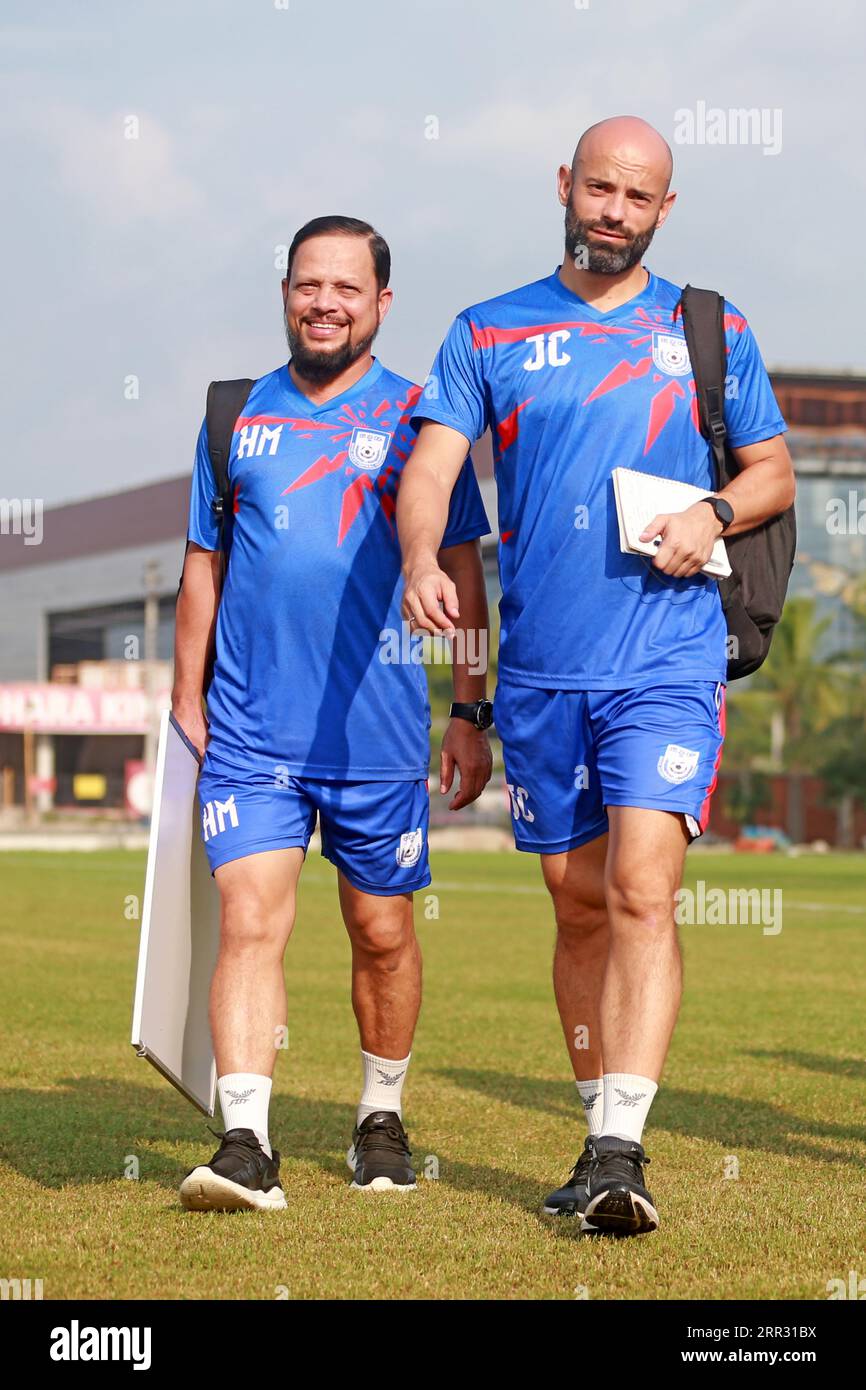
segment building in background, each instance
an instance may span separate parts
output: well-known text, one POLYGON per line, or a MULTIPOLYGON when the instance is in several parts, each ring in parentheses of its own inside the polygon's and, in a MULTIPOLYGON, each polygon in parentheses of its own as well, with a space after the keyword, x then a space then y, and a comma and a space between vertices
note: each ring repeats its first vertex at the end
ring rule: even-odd
POLYGON ((175 596, 183 556, 189 477, 47 509, 43 518, 41 543, 34 545, 21 535, 0 536, 0 806, 44 814, 57 807, 135 816, 146 812, 147 800, 142 773, 152 755, 154 710, 169 701, 175 596))
MULTIPOLYGON (((20 809, 33 814, 72 809, 120 816, 145 814, 147 807, 142 772, 153 760, 158 711, 169 703, 176 595, 184 556, 190 485, 190 473, 153 484, 45 510, 40 544, 30 544, 23 534, 0 534, 0 811, 20 809)), ((494 489, 489 467, 482 488, 489 509, 494 489)), ((493 535, 486 544, 495 551, 493 535)))
MULTIPOLYGON (((143 814, 142 772, 152 755, 155 712, 169 700, 176 590, 183 559, 190 480, 187 472, 176 478, 46 510, 39 545, 18 534, 0 534, 0 807, 42 813, 69 808, 125 817, 143 814)), ((799 548, 790 593, 812 595, 832 621, 825 635, 827 654, 852 646, 855 636, 844 597, 866 571, 866 377, 814 372, 771 374, 780 406, 790 428, 789 441, 797 472, 799 548)), ((495 487, 490 439, 485 437, 472 452, 493 532, 484 542, 485 567, 492 604, 497 602, 495 487)), ((812 826, 807 815, 807 838, 824 831, 826 820, 816 802, 812 826)), ((719 809, 719 826, 728 832, 719 809)))
POLYGON ((825 638, 827 652, 851 649, 857 641, 849 610, 842 600, 866 573, 866 378, 860 376, 796 373, 774 373, 773 383, 783 416, 789 423, 788 441, 798 476, 797 516, 798 534, 797 558, 789 592, 816 597, 820 614, 832 619, 825 638))

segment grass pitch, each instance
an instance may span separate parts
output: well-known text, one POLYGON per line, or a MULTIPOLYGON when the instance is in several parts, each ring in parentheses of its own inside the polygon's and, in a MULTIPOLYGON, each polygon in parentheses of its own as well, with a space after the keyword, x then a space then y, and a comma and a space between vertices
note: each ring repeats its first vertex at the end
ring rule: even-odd
POLYGON ((143 892, 144 855, 121 851, 89 854, 7 853, 0 856, 2 1078, 0 1082, 0 1276, 42 1279, 45 1299, 116 1298, 762 1299, 826 1299, 828 1280, 866 1272, 864 1166, 866 1143, 862 981, 866 964, 866 860, 852 855, 785 859, 689 853, 686 886, 782 888, 783 930, 770 936, 758 925, 683 926, 686 996, 663 1081, 646 1130, 650 1186, 663 1221, 658 1234, 629 1240, 579 1237, 574 1223, 552 1224, 538 1215, 543 1195, 564 1180, 583 1142, 583 1128, 549 984, 553 924, 534 856, 438 853, 433 886, 415 902, 425 962, 425 1000, 405 1094, 405 1114, 420 1179, 417 1193, 367 1196, 349 1191, 345 1159, 360 1082, 357 1036, 349 1001, 349 954, 330 866, 313 854, 302 876, 298 922, 287 955, 290 1046, 279 1054, 271 1113, 271 1138, 282 1153, 287 1212, 187 1214, 175 1200, 182 1174, 217 1148, 202 1119, 128 1044, 139 925, 124 916, 126 897, 143 892))

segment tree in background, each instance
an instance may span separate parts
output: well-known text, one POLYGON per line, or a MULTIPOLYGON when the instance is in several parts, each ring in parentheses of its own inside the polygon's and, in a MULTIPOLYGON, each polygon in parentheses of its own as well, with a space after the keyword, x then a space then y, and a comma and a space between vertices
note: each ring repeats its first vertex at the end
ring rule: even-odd
POLYGON ((856 801, 866 794, 866 576, 861 576, 844 591, 845 603, 855 622, 857 641, 854 647, 837 653, 833 658, 842 685, 844 711, 830 722, 823 732, 816 771, 824 779, 826 800, 837 809, 837 842, 841 847, 850 848, 854 846, 854 813, 856 801))
POLYGON ((750 680, 742 687, 738 685, 728 699, 727 712, 727 731, 722 765, 726 773, 733 774, 735 780, 727 786, 725 798, 725 812, 740 827, 760 820, 761 813, 770 809, 770 775, 775 763, 772 732, 775 704, 771 694, 755 688, 750 680))
MULTIPOLYGON (((794 843, 802 842, 805 834, 803 780, 805 776, 818 774, 823 752, 823 737, 832 721, 846 717, 846 680, 840 668, 833 660, 822 660, 817 655, 823 638, 833 620, 817 616, 815 600, 807 597, 796 597, 788 600, 765 664, 755 675, 742 699, 752 699, 751 719, 760 718, 761 697, 770 697, 764 706, 777 714, 775 745, 771 751, 769 767, 785 771, 788 776, 786 831, 794 843)), ((772 725, 772 713, 769 728, 765 725, 768 744, 772 725)))

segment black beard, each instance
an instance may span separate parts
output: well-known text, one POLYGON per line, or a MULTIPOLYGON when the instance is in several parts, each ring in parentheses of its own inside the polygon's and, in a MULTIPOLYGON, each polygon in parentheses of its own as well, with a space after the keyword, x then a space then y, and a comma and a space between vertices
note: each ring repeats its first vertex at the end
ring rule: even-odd
POLYGON ((306 347, 299 336, 293 332, 284 317, 285 331, 293 365, 301 377, 318 385, 327 385, 367 352, 375 339, 378 330, 355 344, 351 338, 351 333, 345 344, 337 350, 319 350, 306 347))
POLYGON ((588 224, 575 216, 569 202, 565 211, 565 244, 567 255, 578 268, 601 274, 618 274, 630 268, 641 261, 654 236, 655 227, 628 240, 622 248, 591 246, 588 240, 589 233, 600 224, 588 224))

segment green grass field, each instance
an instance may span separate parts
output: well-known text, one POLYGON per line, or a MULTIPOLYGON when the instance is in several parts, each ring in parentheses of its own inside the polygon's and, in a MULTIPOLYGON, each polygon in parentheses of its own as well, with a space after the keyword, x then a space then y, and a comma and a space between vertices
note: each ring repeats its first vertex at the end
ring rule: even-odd
POLYGON ((2 854, 2 1060, 0 1276, 43 1279, 44 1298, 276 1298, 281 1285, 290 1298, 574 1299, 584 1287, 591 1299, 822 1299, 829 1279, 866 1274, 866 1133, 863 984, 866 967, 866 859, 850 856, 789 859, 690 854, 686 884, 783 888, 783 930, 772 937, 748 925, 682 927, 687 991, 667 1070, 646 1131, 650 1186, 663 1220, 658 1234, 633 1240, 579 1237, 573 1223, 552 1226, 537 1214, 544 1193, 563 1181, 582 1144, 583 1131, 549 983, 553 924, 535 858, 521 855, 438 854, 434 861, 439 920, 425 920, 421 894, 415 908, 425 959, 425 1000, 405 1097, 405 1114, 419 1173, 439 1171, 413 1194, 360 1195, 349 1190, 345 1160, 360 1079, 357 1036, 349 1001, 349 955, 330 867, 315 855, 302 876, 298 924, 287 957, 290 1047, 279 1055, 271 1114, 289 1207, 279 1214, 187 1214, 175 1199, 184 1172, 217 1147, 203 1120, 128 1044, 139 926, 123 916, 126 896, 143 892, 144 855, 125 852, 61 854, 2 854), (131 1155, 140 1163, 138 1181, 123 1176, 131 1155))

